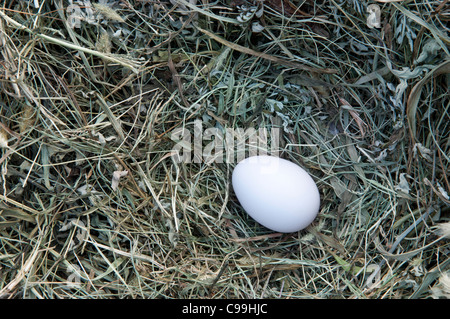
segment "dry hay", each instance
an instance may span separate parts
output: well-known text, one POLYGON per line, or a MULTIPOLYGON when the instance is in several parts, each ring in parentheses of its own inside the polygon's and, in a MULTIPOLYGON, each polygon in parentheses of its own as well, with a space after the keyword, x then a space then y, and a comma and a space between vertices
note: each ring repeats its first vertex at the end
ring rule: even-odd
POLYGON ((447 1, 286 1, 194 1, 124 0, 115 2, 97 1, 26 1, 3 2, 0 11, 0 111, 1 118, 0 239, 0 296, 4 298, 436 298, 448 296, 449 242, 449 105, 448 92, 449 50, 447 1), (243 211, 233 193, 229 178, 236 161, 178 163, 171 157, 175 144, 171 134, 182 128, 193 133, 198 122, 202 129, 279 128, 279 155, 303 166, 317 182, 323 199, 319 216, 308 229, 292 234, 275 234, 254 222, 243 211), (368 10, 367 4, 379 4, 381 21, 368 10))

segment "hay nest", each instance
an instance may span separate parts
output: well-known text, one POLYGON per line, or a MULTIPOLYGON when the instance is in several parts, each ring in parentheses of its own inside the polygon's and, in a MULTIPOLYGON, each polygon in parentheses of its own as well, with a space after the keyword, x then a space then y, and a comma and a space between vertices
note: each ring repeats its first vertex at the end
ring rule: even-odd
MULTIPOLYGON (((450 142, 448 84, 450 71, 447 2, 371 1, 312 1, 276 0, 190 1, 184 0, 56 1, 10 1, 0 11, 0 174, 0 297, 5 298, 433 298, 448 297, 450 184, 448 179, 450 142), (317 182, 322 200, 319 216, 309 228, 293 234, 276 234, 250 219, 238 203, 229 181, 236 159, 219 160, 212 147, 222 142, 206 133, 252 128, 265 131, 269 142, 262 145, 305 168, 317 182), (182 162, 175 156, 177 148, 185 153, 182 162), (192 139, 179 140, 183 132, 192 139), (276 142, 270 132, 279 132, 276 142)), ((247 152, 256 146, 244 141, 247 152)))

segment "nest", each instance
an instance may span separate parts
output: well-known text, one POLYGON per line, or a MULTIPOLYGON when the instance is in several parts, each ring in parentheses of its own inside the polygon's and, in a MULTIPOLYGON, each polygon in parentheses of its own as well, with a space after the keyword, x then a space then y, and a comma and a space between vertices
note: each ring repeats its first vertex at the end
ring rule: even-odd
POLYGON ((0 298, 426 298, 448 298, 450 185, 448 180, 450 140, 448 82, 449 58, 446 2, 350 1, 184 1, 135 0, 109 2, 103 1, 11 1, 0 10, 0 169, 0 298), (224 140, 207 132, 265 131, 267 140, 260 145, 241 140, 245 153, 268 151, 303 166, 317 182, 322 200, 318 217, 307 229, 291 234, 274 233, 255 222, 243 211, 232 190, 230 175, 238 160, 213 151, 224 140))

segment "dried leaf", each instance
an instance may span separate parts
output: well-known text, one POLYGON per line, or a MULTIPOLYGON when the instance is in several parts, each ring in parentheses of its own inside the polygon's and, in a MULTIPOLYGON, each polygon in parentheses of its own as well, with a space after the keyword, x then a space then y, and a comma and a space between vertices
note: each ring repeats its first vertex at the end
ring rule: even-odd
POLYGON ((67 249, 70 251, 70 250, 74 250, 81 246, 87 239, 89 234, 88 234, 85 223, 82 221, 76 218, 73 218, 66 220, 62 227, 58 231, 61 232, 67 231, 75 227, 76 228, 75 233, 76 231, 75 236, 71 238, 70 242, 67 249))
POLYGON ((405 177, 406 173, 401 173, 399 178, 400 180, 400 181, 396 187, 395 185, 395 189, 403 192, 407 194, 409 194, 410 188, 408 182, 405 177))
POLYGON ((430 186, 434 193, 443 201, 448 204, 450 204, 450 199, 449 201, 448 194, 442 188, 440 189, 436 189, 436 187, 426 178, 424 178, 423 181, 426 185, 430 186), (444 193, 442 192, 443 190, 444 192, 444 193))
POLYGON ((414 146, 413 151, 414 156, 417 156, 417 151, 419 151, 420 155, 425 159, 431 162, 432 160, 431 156, 430 155, 432 154, 431 150, 427 148, 420 143, 416 143, 414 146))
POLYGON ((437 231, 439 235, 443 237, 450 238, 450 222, 445 222, 447 223, 440 223, 436 225, 437 231))
POLYGON ((444 188, 438 183, 437 184, 437 188, 443 197, 447 200, 449 200, 450 198, 448 194, 444 188))
POLYGON ((26 132, 27 130, 32 129, 34 121, 35 121, 35 113, 36 115, 35 109, 31 106, 27 104, 24 107, 22 115, 22 119, 19 123, 19 132, 22 134, 26 132))
POLYGON ((450 299, 450 272, 448 272, 442 274, 439 279, 439 283, 432 288, 431 287, 432 297, 436 299, 442 298, 449 299, 450 299))
POLYGON ((91 133, 92 133, 92 136, 97 137, 98 137, 99 143, 103 146, 107 144, 105 143, 111 141, 117 138, 118 137, 112 136, 106 138, 100 133, 93 130, 91 133))
POLYGON ((172 219, 167 219, 166 222, 166 226, 169 227, 168 238, 171 244, 175 247, 177 246, 179 236, 171 220, 172 219))
POLYGON ((367 12, 369 12, 369 14, 367 18, 367 24, 369 28, 381 28, 381 12, 380 7, 376 4, 372 4, 367 7, 367 12))
POLYGON ((111 186, 111 187, 115 192, 117 189, 119 184, 120 178, 126 176, 128 173, 128 171, 126 170, 122 171, 114 171, 113 174, 111 186))
POLYGON ((0 126, 0 148, 8 148, 8 135, 6 131, 2 128, 0 126))
POLYGON ((256 21, 252 23, 252 32, 257 33, 262 32, 264 30, 264 26, 263 26, 257 21, 256 21))
POLYGON ((90 201, 92 205, 96 205, 101 199, 100 195, 101 193, 96 190, 91 184, 85 184, 77 189, 77 192, 81 194, 80 195, 84 196, 88 196, 90 201))
POLYGON ((421 53, 415 62, 415 64, 421 63, 426 61, 427 59, 434 58, 437 54, 441 47, 438 42, 434 39, 431 39, 425 43, 422 49, 421 53))

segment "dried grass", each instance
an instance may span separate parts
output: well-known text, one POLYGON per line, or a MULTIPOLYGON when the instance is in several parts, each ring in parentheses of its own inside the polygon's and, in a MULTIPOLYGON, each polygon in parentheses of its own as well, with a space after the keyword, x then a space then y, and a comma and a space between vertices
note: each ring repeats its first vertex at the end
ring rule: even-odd
MULTIPOLYGON (((449 245, 448 241, 450 141, 448 83, 448 2, 378 1, 381 11, 381 29, 366 25, 368 1, 265 1, 263 16, 244 23, 243 0, 210 2, 124 0, 93 5, 91 17, 86 7, 70 11, 69 1, 36 1, 38 8, 25 1, 4 1, 0 10, 0 166, 0 298, 438 298, 448 296, 449 245), (254 222, 243 211, 232 190, 229 178, 235 163, 176 163, 171 157, 174 144, 170 137, 177 127, 193 131, 195 120, 202 120, 203 127, 236 128, 260 127, 281 129, 280 155, 305 167, 317 182, 323 199, 319 216, 308 229, 292 234, 275 234, 254 222), (70 13, 80 18, 78 27, 70 27, 70 13), (252 33, 252 21, 264 28, 260 33, 252 33)), ((262 1, 245 3, 261 8, 262 1)))

